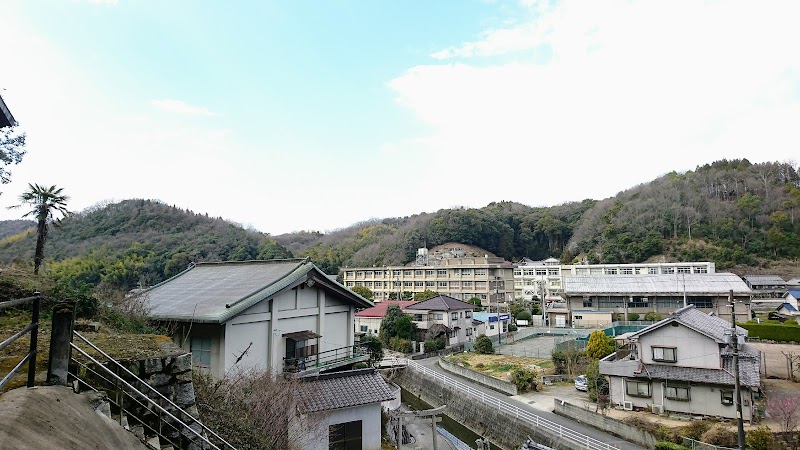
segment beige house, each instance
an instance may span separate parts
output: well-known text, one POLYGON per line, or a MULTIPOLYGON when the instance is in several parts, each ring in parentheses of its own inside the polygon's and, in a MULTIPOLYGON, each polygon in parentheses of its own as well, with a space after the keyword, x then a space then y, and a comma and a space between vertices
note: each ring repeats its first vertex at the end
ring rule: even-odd
POLYGON ((461 301, 445 295, 440 295, 425 301, 415 303, 404 308, 403 312, 410 315, 420 334, 420 340, 424 340, 424 335, 429 332, 444 336, 447 346, 459 345, 465 342, 474 340, 473 331, 481 325, 474 325, 472 316, 474 305, 461 301))
MULTIPOLYGON (((736 408, 734 404, 734 371, 731 341, 731 323, 714 315, 702 312, 693 305, 674 311, 669 317, 637 332, 626 335, 625 344, 616 352, 601 360, 599 365, 600 373, 609 377, 611 402, 626 409, 650 409, 656 413, 674 412, 684 414, 736 418, 736 408)), ((743 418, 752 422, 755 412, 753 408, 754 393, 760 388, 760 352, 743 342, 747 331, 737 326, 739 341, 739 363, 742 391, 743 418)))

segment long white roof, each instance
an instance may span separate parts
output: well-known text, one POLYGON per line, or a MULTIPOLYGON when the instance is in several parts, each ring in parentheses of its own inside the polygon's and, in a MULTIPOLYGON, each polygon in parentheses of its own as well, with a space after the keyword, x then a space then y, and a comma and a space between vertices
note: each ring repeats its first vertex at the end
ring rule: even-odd
POLYGON ((727 294, 732 290, 734 294, 743 295, 749 295, 752 291, 743 280, 735 274, 718 272, 707 274, 678 274, 656 275, 564 275, 564 293, 569 295, 584 294, 663 294, 711 294, 716 295, 727 294))

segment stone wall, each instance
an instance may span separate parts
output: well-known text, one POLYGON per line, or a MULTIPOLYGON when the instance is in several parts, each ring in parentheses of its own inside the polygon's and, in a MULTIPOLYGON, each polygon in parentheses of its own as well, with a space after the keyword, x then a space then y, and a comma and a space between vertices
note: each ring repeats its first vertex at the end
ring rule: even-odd
POLYGON ((518 449, 526 440, 528 436, 543 445, 549 446, 555 449, 570 449, 568 445, 543 429, 534 427, 527 422, 519 419, 510 414, 502 412, 495 407, 483 403, 451 386, 438 381, 410 368, 405 368, 393 381, 403 387, 412 394, 434 407, 444 405, 448 407, 445 414, 504 449, 518 449))
POLYGON ((486 387, 511 396, 518 395, 518 390, 516 385, 484 374, 449 362, 442 358, 439 358, 439 366, 446 371, 453 373, 471 380, 486 387))
MULTIPOLYGON (((130 361, 118 361, 136 376, 139 380, 126 373, 112 363, 104 364, 136 389, 155 401, 164 409, 199 433, 202 428, 193 419, 198 417, 198 411, 195 405, 195 394, 192 379, 192 361, 190 352, 182 354, 171 354, 130 361), (187 413, 193 417, 188 417, 167 402, 163 401, 158 394, 144 386, 142 382, 146 383, 187 413)), ((162 429, 172 441, 180 441, 184 447, 198 438, 190 431, 167 431, 169 426, 159 426, 160 417, 168 423, 175 423, 165 413, 159 414, 154 406, 149 405, 129 388, 114 386, 106 372, 94 366, 95 372, 103 375, 107 380, 102 380, 90 372, 85 375, 88 382, 98 389, 106 391, 110 400, 117 401, 117 389, 122 389, 131 397, 123 396, 124 405, 131 430, 141 438, 155 435, 150 429, 162 429), (133 399, 140 400, 144 405, 137 403, 133 399)), ((112 407, 112 411, 117 407, 112 407)))
POLYGON ((619 437, 628 441, 636 443, 650 449, 654 449, 657 440, 647 431, 593 411, 565 402, 559 399, 554 399, 555 407, 554 413, 562 416, 571 418, 585 424, 619 437))

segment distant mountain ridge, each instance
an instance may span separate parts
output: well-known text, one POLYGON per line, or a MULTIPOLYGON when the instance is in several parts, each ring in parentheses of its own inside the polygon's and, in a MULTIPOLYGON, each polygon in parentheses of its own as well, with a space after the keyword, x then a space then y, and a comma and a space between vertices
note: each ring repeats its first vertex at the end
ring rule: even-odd
MULTIPOLYGON (((800 268, 800 174, 795 164, 774 162, 753 164, 746 160, 721 160, 684 173, 673 172, 604 200, 585 200, 548 207, 532 207, 506 200, 475 209, 457 208, 399 218, 374 219, 329 233, 307 231, 271 236, 229 222, 151 200, 135 199, 96 207, 63 220, 63 228, 52 232, 46 250, 46 270, 57 278, 95 285, 102 283, 123 287, 155 283, 181 271, 192 261, 239 260, 290 257, 308 257, 326 273, 335 274, 344 266, 397 265, 413 261, 418 248, 453 242, 479 247, 513 262, 525 256, 538 261, 554 255, 565 263, 585 260, 595 263, 632 263, 653 260, 705 260, 715 262, 720 269, 753 270, 780 266, 787 275, 800 268)), ((24 232, 26 221, 0 221, 0 262, 32 261, 35 233, 24 232)))

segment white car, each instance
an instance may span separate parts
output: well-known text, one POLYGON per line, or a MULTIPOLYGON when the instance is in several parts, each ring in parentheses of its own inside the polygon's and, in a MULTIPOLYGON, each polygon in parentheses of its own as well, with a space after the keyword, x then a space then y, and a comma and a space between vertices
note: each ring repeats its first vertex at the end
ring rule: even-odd
POLYGON ((580 375, 575 378, 575 380, 574 384, 576 389, 580 391, 585 391, 585 392, 589 390, 588 383, 588 379, 587 381, 586 375, 580 375))

